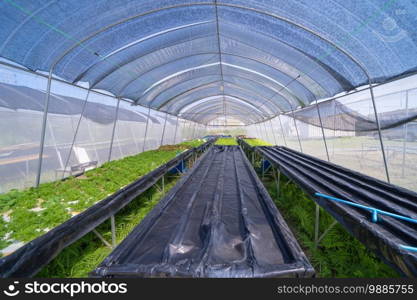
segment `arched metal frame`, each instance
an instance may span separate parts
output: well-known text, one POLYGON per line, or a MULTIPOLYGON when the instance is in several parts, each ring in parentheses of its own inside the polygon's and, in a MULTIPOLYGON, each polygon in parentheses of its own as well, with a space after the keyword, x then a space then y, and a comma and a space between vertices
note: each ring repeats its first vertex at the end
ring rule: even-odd
POLYGON ((52 71, 55 67, 63 58, 80 45, 91 39, 99 34, 108 30, 114 27, 130 21, 134 19, 138 18, 155 13, 166 10, 185 7, 200 6, 215 6, 216 9, 218 6, 225 7, 236 8, 250 11, 278 19, 293 25, 310 33, 321 39, 334 47, 343 53, 347 56, 353 61, 357 64, 357 61, 350 55, 345 51, 329 40, 323 37, 319 34, 306 27, 281 16, 258 9, 250 7, 246 7, 241 5, 224 3, 219 3, 216 1, 215 3, 211 2, 201 2, 173 5, 155 9, 132 16, 129 17, 112 24, 108 25, 84 38, 79 41, 65 51, 52 65, 51 69, 52 71))
POLYGON ((192 103, 186 105, 181 109, 177 111, 178 115, 184 114, 180 112, 185 108, 189 106, 194 105, 191 109, 191 111, 194 107, 203 106, 208 103, 207 101, 211 100, 212 102, 210 103, 216 103, 213 101, 217 100, 216 97, 222 97, 226 98, 226 96, 229 100, 228 103, 231 102, 238 102, 252 108, 253 112, 257 113, 263 117, 265 117, 264 113, 256 106, 254 105, 249 101, 233 96, 226 94, 222 95, 215 95, 206 97, 199 99, 192 103))
MULTIPOLYGON (((317 37, 345 55, 361 69, 367 78, 376 122, 378 130, 379 137, 387 181, 390 182, 390 180, 384 146, 382 139, 381 128, 378 116, 373 89, 372 84, 372 80, 367 70, 360 61, 359 61, 349 53, 338 45, 315 31, 305 26, 281 16, 255 8, 234 4, 218 3, 215 1, 214 5, 217 13, 217 7, 220 6, 236 8, 244 10, 248 10, 283 21, 307 32, 317 37)), ((143 16, 159 11, 180 7, 187 7, 199 5, 208 5, 213 6, 213 3, 188 3, 186 4, 176 5, 157 9, 142 13, 120 21, 105 27, 98 31, 95 35, 91 35, 78 42, 62 54, 52 65, 49 72, 47 88, 47 94, 45 102, 42 126, 42 130, 38 164, 38 172, 36 180, 36 185, 38 186, 40 182, 45 136, 47 121, 47 116, 49 105, 52 77, 55 66, 69 53, 75 48, 99 33, 138 17, 143 16)), ((219 22, 217 16, 216 21, 218 26, 219 22)))
MULTIPOLYGON (((157 107, 158 110, 172 103, 178 103, 174 100, 187 96, 195 91, 198 91, 198 89, 206 87, 213 87, 217 86, 216 84, 220 82, 226 83, 233 86, 235 88, 243 91, 244 92, 251 93, 263 100, 260 107, 256 107, 260 109, 266 103, 273 105, 280 113, 282 110, 282 108, 276 104, 276 103, 252 90, 246 89, 246 88, 231 82, 225 80, 221 81, 222 80, 215 80, 217 81, 210 82, 193 88, 177 95, 167 100, 161 104, 157 107)), ((189 104, 192 104, 195 100, 191 101, 193 102, 188 102, 183 105, 185 106, 189 104)), ((174 111, 171 112, 175 114, 176 114, 178 109, 174 111)), ((244 99, 245 101, 249 101, 249 99, 244 99)))
MULTIPOLYGON (((193 115, 197 116, 201 115, 208 116, 216 116, 211 119, 214 119, 220 116, 224 116, 224 113, 219 113, 219 107, 222 112, 223 107, 223 103, 218 104, 218 103, 213 105, 213 106, 208 108, 204 108, 204 111, 198 111, 194 113, 189 113, 187 114, 188 116, 193 115)), ((228 108, 228 112, 226 112, 227 117, 228 116, 234 116, 244 123, 245 125, 249 124, 244 122, 247 121, 246 115, 244 119, 242 116, 244 116, 244 111, 239 107, 233 107, 231 103, 229 103, 228 108)), ((207 124, 208 121, 204 118, 200 118, 198 119, 202 124, 207 124)), ((254 117, 254 115, 251 115, 250 119, 253 119, 255 123, 257 118, 254 117)))
MULTIPOLYGON (((236 75, 234 75, 231 77, 238 78, 252 82, 260 85, 264 88, 273 91, 271 92, 278 95, 281 97, 291 106, 291 103, 287 98, 280 94, 278 94, 278 90, 273 89, 263 83, 244 77, 236 75)), ((175 86, 170 87, 155 95, 151 101, 150 104, 152 106, 153 101, 159 97, 159 95, 167 91, 172 88, 174 88, 178 85, 173 85, 175 86)), ((180 82, 183 83, 196 79, 211 76, 215 76, 213 75, 201 75, 203 76, 199 76, 180 82)), ((275 97, 271 97, 267 99, 265 103, 268 102, 275 106, 278 104, 273 103, 272 99, 275 97)), ((187 90, 183 92, 172 97, 177 97, 188 91, 192 90, 198 87, 194 87, 192 88, 187 90)), ((216 81, 205 83, 208 84, 215 82, 216 81)), ((233 83, 232 82, 226 81, 225 79, 225 82, 233 83)), ((254 91, 250 90, 250 91, 255 93, 254 91)), ((267 98, 263 97, 261 97, 265 99, 267 98)), ((279 107, 277 106, 277 108, 281 108, 279 107)))
MULTIPOLYGON (((242 109, 244 109, 246 113, 251 112, 257 115, 261 118, 265 117, 262 111, 261 111, 254 106, 249 102, 241 101, 243 100, 233 97, 234 96, 224 95, 229 99, 228 104, 238 107, 242 107, 242 109)), ((210 105, 214 105, 218 103, 219 99, 219 98, 223 99, 223 95, 216 95, 214 96, 205 98, 200 101, 192 107, 186 111, 179 113, 180 116, 194 112, 197 110, 201 110, 203 111, 205 107, 209 107, 210 105)))
MULTIPOLYGON (((220 63, 210 63, 205 65, 201 65, 195 68, 192 68, 179 71, 173 74, 171 74, 166 77, 168 79, 161 80, 157 83, 146 90, 142 95, 145 94, 156 86, 159 85, 168 80, 173 76, 179 74, 179 73, 183 74, 208 67, 211 67, 220 63)), ((291 96, 291 97, 297 101, 299 105, 304 106, 305 106, 305 103, 298 97, 291 92, 287 87, 287 85, 284 85, 279 82, 268 77, 267 79, 271 81, 276 84, 280 85, 282 87, 277 91, 274 92, 279 95, 285 99, 288 103, 292 102, 286 98, 281 92, 284 88, 291 96)), ((254 70, 247 68, 243 68, 243 70, 249 73, 257 74, 264 76, 266 76, 254 70)), ((226 63, 221 63, 224 65, 234 68, 238 68, 238 66, 226 63)), ((296 78, 294 78, 289 82, 293 82, 296 78)), ((139 80, 139 78, 137 78, 133 80, 139 80)))

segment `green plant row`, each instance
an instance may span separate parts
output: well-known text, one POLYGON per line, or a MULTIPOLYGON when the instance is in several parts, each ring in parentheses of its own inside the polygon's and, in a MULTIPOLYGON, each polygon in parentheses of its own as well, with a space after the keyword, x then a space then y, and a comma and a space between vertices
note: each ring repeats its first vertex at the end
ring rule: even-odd
POLYGON ((248 145, 253 146, 271 146, 273 145, 263 140, 256 138, 247 138, 249 139, 244 139, 244 140, 248 145))
MULTIPOLYGON (((274 181, 270 178, 264 182, 271 196, 305 252, 316 271, 319 277, 398 277, 398 274, 379 259, 362 244, 348 233, 340 224, 337 224, 323 239, 316 249, 314 245, 315 204, 296 184, 281 176, 280 185, 281 189, 279 198, 277 195, 274 181)), ((320 207, 320 230, 321 234, 335 220, 324 210, 320 207)))
POLYGON ((204 140, 196 140, 175 145, 163 146, 157 150, 148 151, 118 160, 109 162, 78 177, 71 177, 65 180, 41 184, 38 188, 31 188, 23 190, 12 190, 5 194, 0 195, 0 212, 2 216, 0 220, 0 250, 17 241, 25 243, 41 235, 79 213, 125 186, 175 157, 179 153, 202 144, 204 140))
MULTIPOLYGON (((37 277, 50 278, 65 278, 72 277, 81 278, 88 277, 88 274, 92 271, 111 253, 112 249, 104 245, 95 234, 89 233, 81 239, 76 242, 65 249, 36 275, 37 277)), ((133 201, 115 215, 116 233, 116 240, 118 245, 131 232, 152 209, 164 195, 161 191, 156 188, 151 188, 133 201)), ((95 229, 108 241, 111 242, 111 233, 109 221, 107 221, 95 229)), ((165 190, 166 192, 173 187, 179 178, 171 177, 166 179, 165 184, 165 190)))
POLYGON ((235 138, 219 138, 215 143, 215 145, 222 145, 229 146, 238 145, 238 144, 235 138))

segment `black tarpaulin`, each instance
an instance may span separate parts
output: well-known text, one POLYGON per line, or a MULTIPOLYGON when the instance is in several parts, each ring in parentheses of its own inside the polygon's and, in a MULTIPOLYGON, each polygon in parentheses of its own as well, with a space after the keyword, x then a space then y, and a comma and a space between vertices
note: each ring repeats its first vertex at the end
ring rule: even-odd
POLYGON ((359 204, 415 219, 417 219, 417 194, 411 191, 402 188, 345 168, 284 147, 255 147, 256 151, 271 163, 313 197, 316 202, 325 209, 355 237, 387 263, 402 273, 408 276, 417 276, 417 253, 403 249, 401 245, 417 247, 417 224, 400 220, 387 216, 379 215, 377 224, 371 221, 371 212, 323 198, 318 198, 313 195, 317 192, 346 200, 359 204))
POLYGON ((214 146, 201 158, 194 167, 160 202, 151 212, 103 262, 91 275, 95 276, 112 277, 130 276, 153 277, 309 277, 314 275, 314 271, 282 217, 249 163, 240 147, 236 146, 214 146))
POLYGON ((44 266, 60 253, 63 249, 79 239, 102 223, 152 186, 166 173, 177 166, 180 161, 190 158, 197 151, 203 151, 213 143, 213 139, 200 146, 189 150, 180 154, 165 164, 159 167, 126 186, 77 215, 51 230, 47 233, 26 244, 10 255, 0 259, 0 277, 29 277, 34 275, 44 266))

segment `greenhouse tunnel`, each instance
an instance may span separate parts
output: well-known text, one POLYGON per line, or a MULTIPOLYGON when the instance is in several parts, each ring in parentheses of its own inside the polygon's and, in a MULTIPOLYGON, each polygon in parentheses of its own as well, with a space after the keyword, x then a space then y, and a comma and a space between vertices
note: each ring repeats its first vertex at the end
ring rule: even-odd
MULTIPOLYGON (((7 195, 71 177, 71 170, 80 165, 91 169, 131 156, 165 146, 216 135, 246 136, 261 139, 275 146, 282 146, 365 175, 412 192, 417 192, 417 7, 414 0, 316 0, 312 1, 256 0, 183 1, 179 0, 104 0, 90 1, 68 0, 2 0, 0 5, 0 196, 7 195)), ((17 249, 28 241, 10 240, 9 229, 4 229, 1 248, 13 246, 17 249)), ((9 222, 12 204, 0 204, 3 216, 2 226, 9 222)))

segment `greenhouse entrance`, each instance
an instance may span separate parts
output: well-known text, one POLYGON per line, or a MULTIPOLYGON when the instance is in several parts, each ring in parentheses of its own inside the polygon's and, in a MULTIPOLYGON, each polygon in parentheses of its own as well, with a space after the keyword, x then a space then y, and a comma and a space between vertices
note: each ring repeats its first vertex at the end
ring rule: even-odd
POLYGON ((0 3, 0 276, 5 277, 308 277, 372 277, 417 276, 417 8, 413 0, 366 0, 298 1, 218 0, 201 2, 174 0, 105 0, 79 1, 5 0, 0 3))

